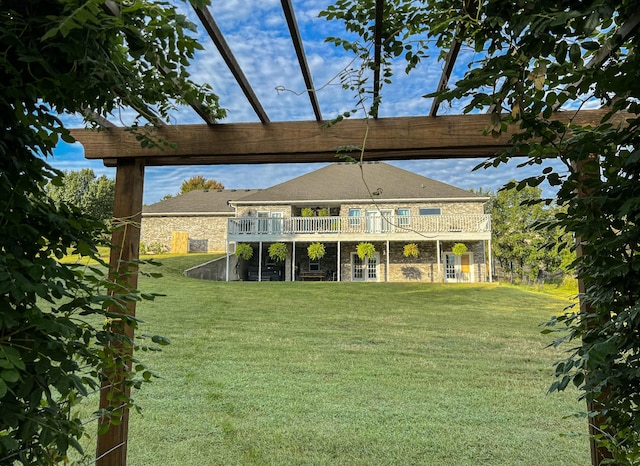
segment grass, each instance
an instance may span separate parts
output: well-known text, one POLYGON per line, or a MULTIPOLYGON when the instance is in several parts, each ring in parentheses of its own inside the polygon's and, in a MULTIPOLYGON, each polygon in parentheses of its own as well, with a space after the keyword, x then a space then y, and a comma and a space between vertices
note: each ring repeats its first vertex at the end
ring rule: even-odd
POLYGON ((585 420, 570 416, 583 409, 575 391, 550 395, 545 392, 551 381, 551 365, 559 353, 546 348, 550 338, 540 334, 539 323, 562 310, 568 300, 505 286, 311 282, 221 283, 186 279, 180 272, 204 258, 184 257, 164 258, 163 279, 141 279, 144 291, 167 293, 166 297, 139 305, 137 314, 146 321, 142 331, 167 336, 174 342, 162 352, 140 355, 162 377, 136 394, 137 401, 144 407, 143 416, 132 412, 128 458, 131 465, 399 465, 589 465, 588 443, 585 434, 585 420))

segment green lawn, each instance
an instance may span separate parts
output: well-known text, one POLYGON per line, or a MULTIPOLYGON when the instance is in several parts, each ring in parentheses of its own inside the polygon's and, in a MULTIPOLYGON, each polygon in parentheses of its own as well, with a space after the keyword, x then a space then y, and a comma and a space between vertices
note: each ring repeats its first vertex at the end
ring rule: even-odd
POLYGON ((142 332, 163 334, 174 342, 162 352, 141 355, 163 379, 147 386, 135 396, 144 409, 143 415, 131 414, 129 464, 134 465, 469 465, 589 465, 588 446, 586 431, 584 420, 570 416, 583 409, 574 392, 547 395, 552 364, 559 354, 545 347, 550 337, 541 335, 538 325, 569 302, 549 295, 500 286, 362 283, 220 283, 183 278, 180 271, 207 256, 166 258, 162 279, 142 279, 141 286, 145 291, 165 293, 169 296, 139 306, 138 315, 146 321, 142 332))

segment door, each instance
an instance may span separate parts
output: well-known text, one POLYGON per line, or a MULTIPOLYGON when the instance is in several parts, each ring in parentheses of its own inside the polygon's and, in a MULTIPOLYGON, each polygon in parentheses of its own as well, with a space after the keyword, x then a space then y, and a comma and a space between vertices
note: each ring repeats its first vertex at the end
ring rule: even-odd
POLYGON ((474 280, 472 263, 473 265, 473 253, 467 253, 458 256, 452 253, 445 253, 445 282, 473 282, 474 280))
POLYGON ((393 210, 389 209, 380 209, 382 210, 366 211, 366 231, 369 233, 378 233, 387 232, 392 230, 392 224, 388 220, 393 214, 393 210), (383 217, 387 217, 386 221, 383 217))
POLYGON ((257 211, 258 223, 257 233, 281 233, 282 230, 283 214, 282 212, 257 211))
POLYGON ((375 253, 372 259, 367 258, 361 259, 356 253, 352 253, 351 257, 352 281, 366 281, 377 282, 379 275, 379 253, 375 253))
POLYGON ((277 234, 282 233, 283 219, 283 212, 271 212, 270 215, 271 219, 270 220, 270 232, 277 234))

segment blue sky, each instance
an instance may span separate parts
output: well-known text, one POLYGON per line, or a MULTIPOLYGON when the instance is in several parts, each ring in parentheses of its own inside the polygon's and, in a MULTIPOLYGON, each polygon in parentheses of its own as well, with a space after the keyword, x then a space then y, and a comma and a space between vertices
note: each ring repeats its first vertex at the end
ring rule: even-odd
MULTIPOLYGON (((269 117, 273 121, 314 119, 302 77, 285 21, 280 0, 247 1, 243 0, 214 1, 209 8, 269 117)), ((328 36, 346 36, 340 24, 317 18, 318 12, 329 4, 329 0, 294 0, 293 5, 300 29, 323 116, 330 119, 353 107, 353 96, 340 88, 337 76, 354 58, 323 40, 328 36)), ((319 168, 323 164, 280 164, 276 165, 253 165, 150 167, 146 169, 144 203, 149 204, 159 201, 164 195, 177 193, 183 180, 198 174, 218 180, 227 188, 265 188, 319 168)), ((182 4, 181 8, 199 27, 199 39, 206 51, 199 53, 190 70, 196 83, 209 83, 220 97, 221 105, 228 110, 228 118, 221 123, 258 121, 251 107, 190 7, 182 4)), ((382 89, 383 101, 379 117, 428 115, 432 100, 420 97, 436 88, 443 63, 436 61, 437 50, 433 50, 432 56, 408 76, 404 74, 402 62, 397 67, 393 84, 382 89)), ((515 164, 487 170, 471 171, 482 159, 454 159, 446 160, 393 161, 396 166, 463 188, 485 188, 496 189, 509 180, 530 175, 527 170, 515 171, 515 164)), ((60 144, 50 164, 65 171, 91 167, 98 175, 114 176, 114 170, 104 167, 100 161, 86 161, 81 145, 60 144)), ((181 124, 201 123, 199 117, 187 106, 174 114, 172 123, 181 124)), ((472 52, 462 49, 451 81, 460 77, 471 60, 479 58, 472 52)), ((82 119, 76 116, 68 116, 63 119, 68 127, 82 127, 82 119)), ((126 123, 133 115, 126 108, 111 121, 126 123)), ((460 113, 459 108, 442 105, 438 114, 460 113)))

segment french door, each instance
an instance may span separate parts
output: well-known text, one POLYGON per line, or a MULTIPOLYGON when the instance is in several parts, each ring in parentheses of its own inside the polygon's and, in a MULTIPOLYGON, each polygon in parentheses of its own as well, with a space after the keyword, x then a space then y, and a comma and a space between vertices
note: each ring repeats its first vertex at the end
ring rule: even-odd
POLYGON ((379 278, 379 253, 375 253, 373 258, 366 258, 362 259, 355 253, 351 253, 351 259, 352 281, 368 281, 377 282, 379 278))
POLYGON ((393 210, 389 209, 382 209, 380 210, 366 211, 366 231, 369 233, 381 233, 391 231, 393 225, 388 220, 393 214, 393 210), (386 219, 382 217, 389 217, 386 219))
POLYGON ((474 280, 472 262, 473 264, 472 253, 468 253, 461 255, 456 255, 452 253, 445 253, 445 259, 444 263, 445 267, 445 282, 473 282, 474 280))

